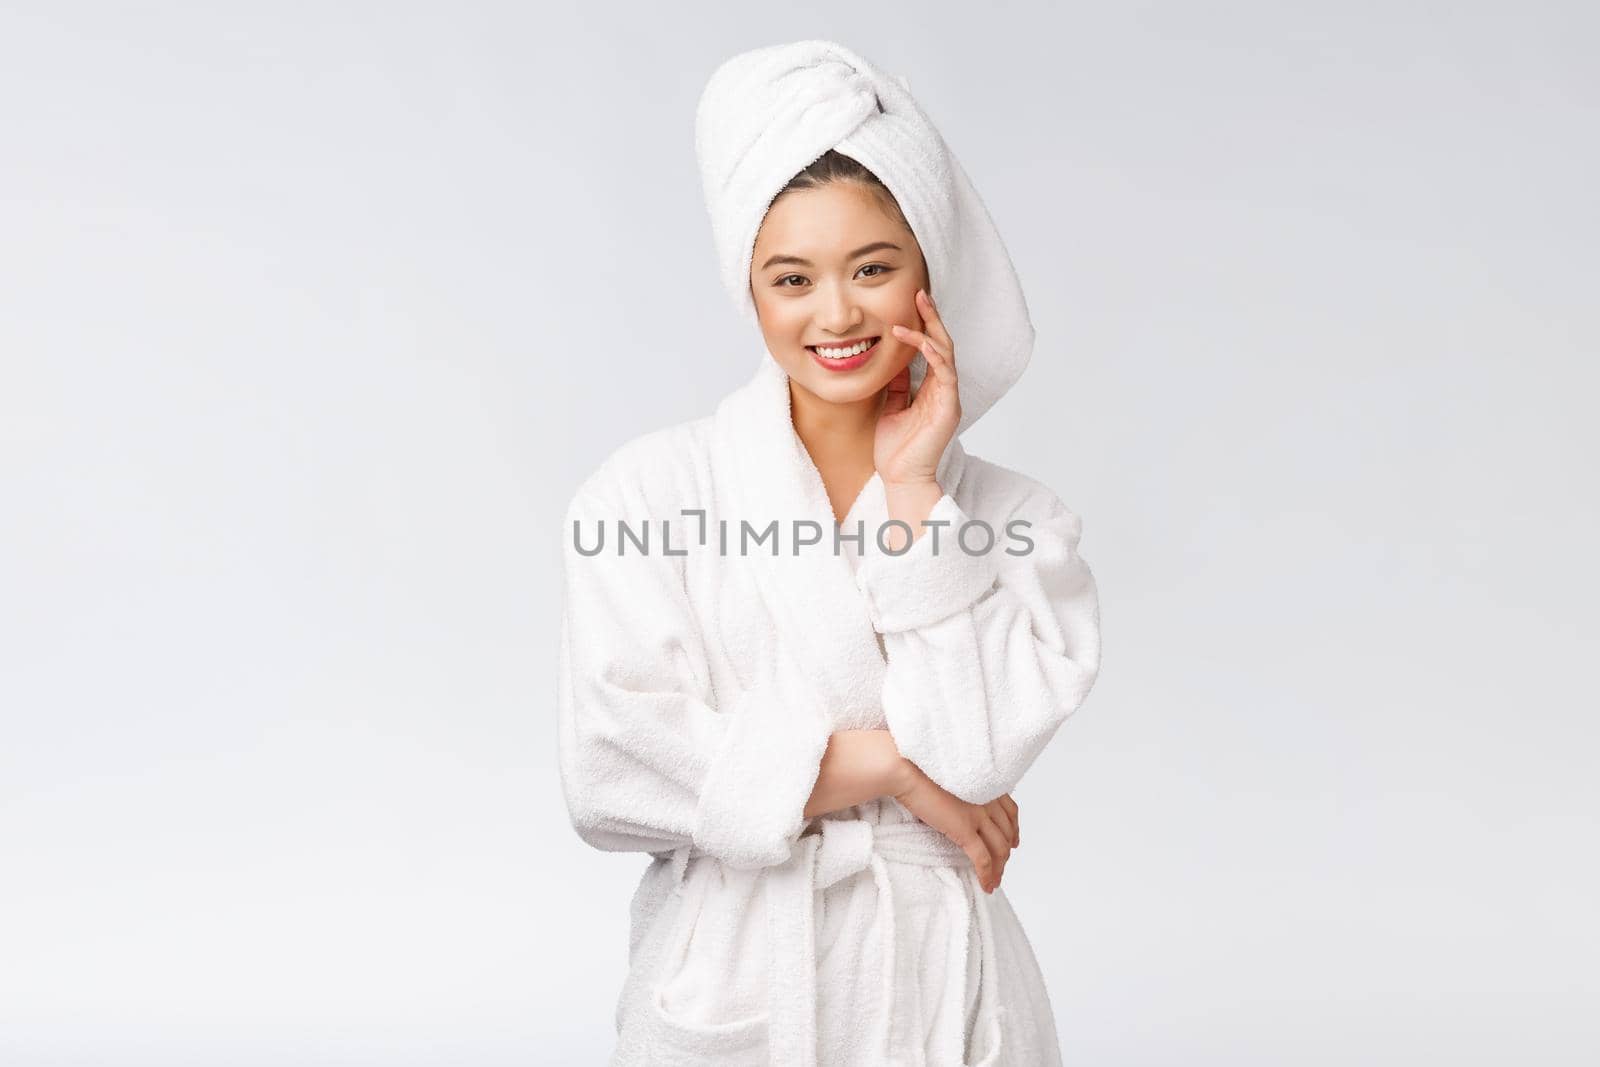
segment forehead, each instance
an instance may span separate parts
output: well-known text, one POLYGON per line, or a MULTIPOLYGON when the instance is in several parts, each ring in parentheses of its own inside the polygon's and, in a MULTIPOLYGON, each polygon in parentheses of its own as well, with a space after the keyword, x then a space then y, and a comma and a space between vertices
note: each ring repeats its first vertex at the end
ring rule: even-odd
POLYGON ((905 244, 910 232, 890 214, 877 195, 857 182, 839 182, 812 189, 790 191, 780 197, 770 208, 757 235, 755 247, 758 251, 788 253, 814 258, 831 254, 842 255, 864 243, 880 238, 905 244))

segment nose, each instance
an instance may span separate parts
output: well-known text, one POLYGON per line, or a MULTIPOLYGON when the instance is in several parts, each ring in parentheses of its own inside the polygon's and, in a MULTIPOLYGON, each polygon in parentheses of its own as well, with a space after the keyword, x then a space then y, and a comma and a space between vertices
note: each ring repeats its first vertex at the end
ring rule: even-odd
POLYGON ((840 338, 848 337, 851 331, 861 323, 863 319, 849 286, 835 285, 821 287, 816 315, 816 321, 821 330, 840 338))

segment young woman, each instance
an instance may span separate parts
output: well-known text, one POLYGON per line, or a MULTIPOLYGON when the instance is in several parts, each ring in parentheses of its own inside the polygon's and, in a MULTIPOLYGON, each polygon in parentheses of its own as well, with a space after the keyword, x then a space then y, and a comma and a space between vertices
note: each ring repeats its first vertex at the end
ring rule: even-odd
POLYGON ((1050 1002, 1028 941, 999 884, 1021 833, 1012 787, 1092 687, 1100 663, 1096 584, 1077 550, 1082 523, 1040 482, 965 453, 959 436, 1018 380, 1034 343, 1021 288, 986 208, 904 83, 833 42, 807 41, 737 55, 714 73, 697 110, 697 149, 725 283, 765 340, 754 376, 704 418, 640 435, 617 449, 578 489, 567 510, 560 723, 563 786, 575 830, 595 848, 653 854, 632 902, 628 977, 618 1004, 615 1064, 1036 1065, 1060 1062, 1050 1002))

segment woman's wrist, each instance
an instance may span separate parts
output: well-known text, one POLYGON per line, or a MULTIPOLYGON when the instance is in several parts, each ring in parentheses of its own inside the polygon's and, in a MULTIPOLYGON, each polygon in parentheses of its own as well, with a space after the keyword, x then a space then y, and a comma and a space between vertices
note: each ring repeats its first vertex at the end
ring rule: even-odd
POLYGON ((876 731, 882 735, 883 757, 883 767, 878 778, 880 791, 880 796, 895 797, 905 792, 914 784, 917 768, 900 753, 891 733, 886 729, 876 731))
MULTIPOLYGON (((944 495, 944 491, 936 480, 930 478, 909 482, 885 483, 885 497, 889 519, 904 522, 911 531, 907 546, 920 538, 926 529, 921 525, 944 495)), ((892 538, 896 543, 890 547, 897 551, 904 546, 899 543, 904 535, 896 528, 892 538)))
POLYGON ((806 818, 868 802, 904 791, 909 785, 909 762, 902 757, 889 731, 885 729, 853 729, 834 732, 830 739, 819 768, 819 775, 805 809, 806 818))
POLYGON ((914 768, 902 755, 890 731, 884 728, 859 731, 857 736, 870 753, 871 766, 868 779, 872 784, 876 797, 891 797, 905 791, 912 783, 914 768))

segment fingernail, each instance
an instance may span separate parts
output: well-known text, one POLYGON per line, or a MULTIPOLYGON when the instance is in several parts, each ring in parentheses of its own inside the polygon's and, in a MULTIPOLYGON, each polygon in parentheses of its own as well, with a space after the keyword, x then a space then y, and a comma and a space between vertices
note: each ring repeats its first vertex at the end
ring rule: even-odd
POLYGON ((897 334, 905 332, 906 328, 897 324, 892 326, 892 330, 897 334))

